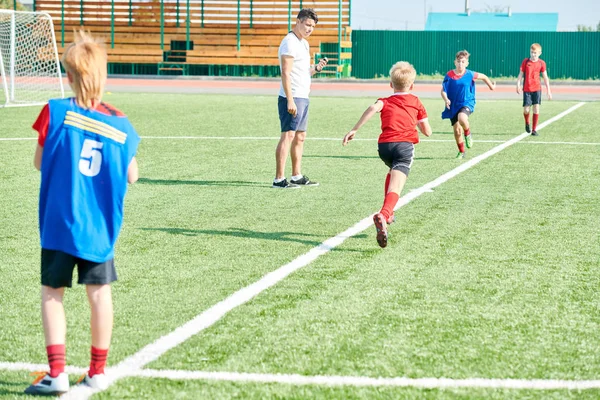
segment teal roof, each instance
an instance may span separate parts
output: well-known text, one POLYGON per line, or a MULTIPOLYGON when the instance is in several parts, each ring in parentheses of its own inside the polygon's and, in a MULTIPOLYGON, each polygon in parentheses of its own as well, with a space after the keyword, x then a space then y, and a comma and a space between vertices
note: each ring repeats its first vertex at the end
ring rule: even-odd
POLYGON ((512 13, 510 16, 506 13, 477 13, 473 12, 469 15, 462 13, 429 13, 425 29, 427 31, 557 31, 558 19, 558 13, 512 13))

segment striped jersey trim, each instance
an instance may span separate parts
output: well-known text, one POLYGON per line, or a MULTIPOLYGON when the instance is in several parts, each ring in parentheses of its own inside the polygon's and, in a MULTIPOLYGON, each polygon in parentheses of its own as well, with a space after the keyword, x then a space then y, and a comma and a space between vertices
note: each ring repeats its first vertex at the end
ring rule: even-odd
POLYGON ((124 144, 127 138, 127 134, 107 124, 68 110, 64 123, 67 125, 73 126, 89 132, 95 133, 108 138, 122 144, 124 144))

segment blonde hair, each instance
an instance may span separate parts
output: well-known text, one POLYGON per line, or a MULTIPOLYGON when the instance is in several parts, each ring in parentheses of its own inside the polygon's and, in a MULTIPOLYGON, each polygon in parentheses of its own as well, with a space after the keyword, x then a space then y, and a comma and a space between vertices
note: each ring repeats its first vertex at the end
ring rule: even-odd
POLYGON ((61 60, 64 69, 70 74, 72 79, 71 86, 76 96, 76 99, 79 106, 89 109, 93 107, 95 101, 100 102, 103 94, 107 76, 107 54, 103 44, 99 41, 93 38, 89 33, 80 30, 74 32, 74 41, 66 48, 61 60))
POLYGON ((536 51, 540 51, 541 53, 542 48, 540 44, 536 43, 533 43, 530 48, 530 49, 536 51))
POLYGON ((401 61, 394 64, 390 70, 390 78, 394 89, 399 90, 408 89, 414 82, 416 78, 416 70, 409 62, 401 61))
POLYGON ((457 60, 460 58, 466 58, 468 61, 470 54, 467 50, 461 50, 456 53, 455 59, 457 60))

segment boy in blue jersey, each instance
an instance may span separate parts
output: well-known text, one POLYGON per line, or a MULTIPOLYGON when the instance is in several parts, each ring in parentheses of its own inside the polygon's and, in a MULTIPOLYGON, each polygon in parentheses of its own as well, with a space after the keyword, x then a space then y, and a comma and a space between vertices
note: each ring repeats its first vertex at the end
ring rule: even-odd
POLYGON ((64 289, 71 286, 74 266, 78 267, 78 283, 85 285, 91 309, 91 361, 89 370, 82 378, 81 383, 102 390, 109 385, 104 371, 112 333, 113 317, 112 299, 110 283, 117 279, 113 260, 114 248, 123 221, 123 202, 128 183, 134 183, 138 178, 138 168, 135 156, 140 139, 125 115, 113 107, 101 101, 107 76, 107 55, 104 47, 83 31, 75 34, 74 42, 67 47, 61 61, 67 73, 69 82, 75 94, 73 98, 51 100, 42 110, 33 126, 38 133, 38 143, 34 158, 34 165, 41 173, 39 204, 39 223, 41 243, 42 316, 50 371, 41 373, 25 393, 43 395, 60 394, 69 390, 68 376, 64 371, 66 360, 65 344, 66 322, 63 304, 64 289))
POLYGON ((479 79, 484 81, 492 91, 495 89, 495 82, 491 82, 487 76, 467 69, 470 54, 465 50, 457 52, 454 63, 456 68, 448 72, 445 77, 442 84, 441 95, 445 103, 446 107, 442 113, 442 119, 450 119, 459 152, 456 158, 465 158, 465 143, 467 148, 471 148, 472 144, 472 139, 468 117, 474 111, 475 103, 475 80, 479 79))

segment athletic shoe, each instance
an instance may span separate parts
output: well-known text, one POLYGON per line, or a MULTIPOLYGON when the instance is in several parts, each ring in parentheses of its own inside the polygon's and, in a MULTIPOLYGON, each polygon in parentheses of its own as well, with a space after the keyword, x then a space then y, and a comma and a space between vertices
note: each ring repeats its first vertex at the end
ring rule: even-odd
POLYGON ((107 377, 104 373, 100 374, 96 374, 92 377, 90 377, 87 372, 86 374, 82 375, 77 382, 77 384, 87 386, 93 389, 102 390, 107 389, 109 385, 107 377))
POLYGON ((467 148, 471 148, 472 146, 472 134, 468 134, 470 135, 465 136, 465 143, 467 148))
POLYGON ((302 186, 319 186, 319 183, 314 181, 309 180, 309 178, 307 176, 303 175, 302 178, 301 178, 297 180, 291 179, 290 182, 292 184, 302 186))
POLYGON ((378 243, 380 247, 385 248, 387 245, 387 239, 388 237, 385 217, 380 213, 376 213, 373 217, 374 224, 376 228, 377 234, 376 238, 378 243))
POLYGON ((531 133, 531 129, 530 124, 527 123, 525 126, 525 130, 527 133, 531 133))
POLYGON ((389 219, 386 220, 386 221, 388 225, 393 223, 394 221, 395 223, 395 216, 392 212, 392 214, 389 219))
POLYGON ((69 391, 69 384, 68 375, 64 372, 53 378, 46 372, 33 372, 31 375, 37 376, 33 383, 24 391, 25 394, 34 395, 50 395, 57 396, 65 393, 69 391))
POLYGON ((465 153, 463 152, 458 152, 457 157, 456 155, 456 159, 464 159, 465 157, 465 153))
POLYGON ((298 185, 293 183, 289 183, 286 178, 281 181, 279 182, 273 182, 272 187, 273 188, 288 189, 297 188, 301 187, 298 185))
POLYGON ((531 133, 532 136, 539 136, 539 135, 536 130, 533 130, 531 133))

